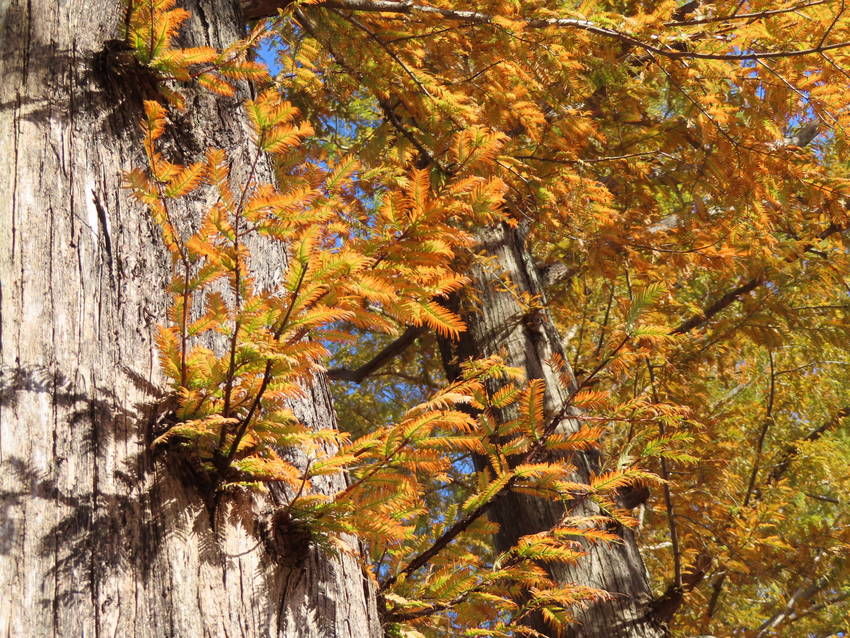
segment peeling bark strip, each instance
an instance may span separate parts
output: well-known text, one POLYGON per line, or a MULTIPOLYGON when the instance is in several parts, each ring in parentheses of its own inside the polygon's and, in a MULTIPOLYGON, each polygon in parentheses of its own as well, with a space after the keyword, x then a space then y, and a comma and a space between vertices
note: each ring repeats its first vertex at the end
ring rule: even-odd
MULTIPOLYGON (((561 414, 570 391, 561 387, 555 374, 545 362, 556 353, 564 355, 560 338, 546 307, 529 316, 516 300, 500 283, 500 277, 508 276, 518 292, 543 296, 540 278, 520 231, 502 226, 480 232, 478 237, 484 252, 494 260, 488 270, 477 264, 471 271, 472 286, 479 298, 474 302, 461 301, 459 310, 469 329, 456 344, 441 343, 449 377, 457 375, 456 362, 469 358, 501 354, 509 365, 523 369, 528 379, 543 379, 546 385, 545 410, 549 415, 561 414)), ((574 610, 579 623, 564 635, 570 638, 660 638, 666 632, 654 622, 651 611, 652 596, 645 568, 632 535, 628 530, 621 530, 623 543, 607 546, 585 546, 587 555, 570 569, 557 568, 552 574, 559 582, 598 588, 612 593, 611 601, 599 601, 583 610, 574 610)), ((551 528, 562 517, 563 509, 554 502, 511 492, 495 502, 490 515, 501 525, 497 543, 502 551, 514 545, 519 537, 551 528)), ((578 469, 578 480, 586 483, 597 462, 592 453, 578 454, 574 461, 578 469)), ((576 505, 574 515, 595 515, 600 513, 595 503, 585 501, 576 505)), ((557 428, 571 433, 581 425, 574 419, 565 418, 557 428)), ((547 635, 553 635, 547 625, 541 623, 535 628, 547 635)))
MULTIPOLYGON (((373 591, 352 558, 333 559, 308 551, 300 568, 285 567, 267 551, 278 535, 270 526, 264 537, 256 515, 270 510, 271 502, 244 502, 221 514, 215 536, 201 498, 189 479, 147 458, 147 429, 157 416, 159 375, 153 338, 155 324, 164 320, 170 261, 146 212, 121 189, 122 171, 144 164, 139 137, 141 100, 157 90, 143 72, 129 77, 114 44, 124 35, 118 0, 5 0, 0 7, 0 305, 0 636, 254 637, 378 637, 380 633, 373 591)), ((167 151, 178 161, 190 161, 210 145, 228 150, 234 162, 234 175, 244 175, 250 139, 236 103, 204 95, 190 95, 191 114, 175 118, 167 151)), ((183 2, 194 16, 184 33, 187 45, 221 46, 241 36, 241 17, 230 0, 183 2)), ((327 428, 333 419, 325 384, 317 380, 310 399, 293 406, 305 422, 327 428)), ((178 214, 189 220, 201 212, 188 206, 178 214)), ((269 255, 271 265, 282 257, 269 255)))

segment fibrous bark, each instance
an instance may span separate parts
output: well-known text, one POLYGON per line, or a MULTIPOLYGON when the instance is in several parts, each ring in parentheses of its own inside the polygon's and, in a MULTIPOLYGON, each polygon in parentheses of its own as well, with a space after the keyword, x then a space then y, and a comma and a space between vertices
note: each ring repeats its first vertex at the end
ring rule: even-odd
MULTIPOLYGON (((123 4, 113 0, 8 0, 0 4, 0 284, 0 630, 3 636, 310 636, 367 637, 380 635, 373 592, 352 557, 331 558, 311 549, 284 561, 280 533, 268 525, 272 499, 225 500, 215 531, 193 475, 149 456, 150 428, 164 410, 153 336, 156 323, 164 322, 171 262, 147 213, 121 189, 122 172, 145 163, 140 148, 141 103, 156 94, 156 80, 122 54, 123 4)), ((236 175, 242 174, 251 146, 237 100, 221 100, 189 90, 189 115, 175 117, 164 150, 174 161, 194 161, 210 145, 230 152, 236 175)), ((213 0, 181 3, 194 14, 183 34, 186 44, 221 46, 241 36, 241 17, 234 2, 213 0)), ((325 384, 317 379, 307 399, 293 407, 306 423, 327 427, 334 420, 325 384)), ((202 201, 175 211, 186 220, 198 218, 202 201)), ((338 489, 331 479, 320 488, 338 489)), ((279 265, 283 256, 268 256, 279 265)))
MULTIPOLYGON (((486 262, 473 265, 470 274, 476 299, 461 299, 457 307, 469 329, 453 344, 443 341, 443 353, 449 376, 457 376, 456 364, 464 359, 494 355, 501 355, 507 364, 524 370, 528 379, 543 379, 546 386, 544 409, 550 417, 559 414, 578 415, 574 408, 563 410, 571 389, 562 386, 556 374, 547 363, 555 353, 564 356, 560 337, 547 311, 540 277, 520 231, 506 226, 479 231, 480 248, 489 258, 486 262), (529 313, 519 304, 517 293, 537 296, 543 308, 529 313), (503 284, 509 280, 515 291, 509 292, 503 284)), ((618 528, 622 543, 607 545, 585 545, 586 555, 573 567, 553 570, 552 575, 561 583, 593 587, 610 592, 611 598, 574 611, 578 622, 565 634, 573 638, 656 638, 666 634, 650 613, 652 597, 647 575, 633 535, 629 530, 618 528)), ((501 525, 496 543, 502 551, 514 545, 519 537, 552 528, 564 514, 564 508, 556 502, 511 492, 494 503, 490 516, 501 525)), ((592 452, 577 455, 571 460, 577 467, 576 480, 586 483, 599 462, 592 452)), ((571 515, 597 515, 601 512, 593 502, 583 500, 573 504, 571 515)), ((559 431, 570 432, 578 430, 579 422, 568 416, 558 426, 559 431)), ((541 621, 536 628, 548 635, 556 635, 541 621)))

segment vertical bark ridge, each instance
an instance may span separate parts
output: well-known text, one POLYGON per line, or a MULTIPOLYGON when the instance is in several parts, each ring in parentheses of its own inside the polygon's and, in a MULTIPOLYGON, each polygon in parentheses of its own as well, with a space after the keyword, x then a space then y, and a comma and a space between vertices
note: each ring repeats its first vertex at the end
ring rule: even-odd
MULTIPOLYGON (((122 172, 144 163, 140 150, 141 102, 153 89, 146 77, 127 77, 110 65, 109 42, 123 38, 122 4, 116 0, 9 0, 0 4, 0 217, 0 387, 0 635, 34 636, 229 637, 303 636, 355 638, 380 636, 374 595, 351 556, 333 559, 311 550, 303 566, 282 566, 260 541, 259 518, 274 501, 245 499, 226 512, 216 535, 192 477, 176 464, 155 463, 147 453, 148 429, 161 408, 160 377, 153 339, 155 325, 165 319, 170 261, 146 212, 121 189, 122 172)), ((232 153, 235 173, 244 175, 251 139, 237 102, 192 93, 190 115, 175 116, 165 151, 177 161, 190 161, 210 145, 232 153)), ((236 4, 228 0, 181 2, 194 15, 183 34, 186 44, 220 46, 241 36, 242 25, 236 4)), ((317 379, 314 398, 293 406, 306 423, 328 427, 334 419, 324 382, 317 379)), ((195 202, 178 211, 186 219, 196 219, 204 202, 195 202)), ((270 267, 280 267, 284 255, 268 255, 270 267)), ((320 487, 329 491, 341 486, 330 477, 320 487)))
MULTIPOLYGON (((492 259, 487 266, 475 263, 470 274, 477 300, 459 300, 458 309, 469 328, 455 344, 444 343, 442 349, 449 376, 457 376, 457 360, 499 354, 511 365, 524 370, 528 379, 543 379, 546 385, 545 412, 550 415, 560 413, 571 389, 563 388, 546 361, 556 354, 564 355, 559 334, 547 310, 540 277, 521 231, 504 226, 480 231, 478 236, 483 252, 492 259), (507 277, 518 292, 538 296, 543 307, 529 314, 501 283, 507 277)), ((653 621, 649 612, 652 596, 645 568, 631 531, 620 529, 622 543, 608 546, 585 546, 586 555, 574 567, 553 569, 553 575, 560 583, 573 583, 609 591, 613 598, 576 610, 577 623, 565 634, 571 638, 657 638, 667 633, 653 621)), ((512 493, 496 502, 491 517, 501 525, 496 544, 503 550, 513 545, 519 537, 551 528, 565 512, 559 504, 526 495, 512 493)), ((585 482, 598 467, 594 453, 585 453, 571 459, 577 467, 577 480, 585 482)), ((586 501, 574 503, 573 514, 592 515, 600 513, 596 504, 586 501)), ((572 432, 579 428, 580 422, 567 416, 558 427, 561 431, 572 432)), ((552 630, 541 622, 536 628, 550 636, 552 630)), ((578 412, 571 408, 567 415, 577 416, 578 412)))

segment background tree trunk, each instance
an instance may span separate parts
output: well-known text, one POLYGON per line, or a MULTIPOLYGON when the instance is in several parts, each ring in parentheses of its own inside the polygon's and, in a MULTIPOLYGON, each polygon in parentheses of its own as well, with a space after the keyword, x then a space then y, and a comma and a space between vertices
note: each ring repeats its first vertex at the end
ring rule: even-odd
MULTIPOLYGON (((462 299, 457 308, 469 328, 456 343, 442 342, 443 355, 450 378, 457 376, 457 362, 470 358, 500 354, 509 365, 523 369, 528 379, 543 379, 546 386, 545 413, 553 416, 561 411, 570 391, 559 384, 556 374, 546 363, 555 353, 563 355, 561 340, 546 307, 540 276, 527 249, 521 231, 504 226, 479 232, 478 237, 484 253, 493 258, 487 268, 477 263, 469 272, 477 300, 462 299), (539 296, 544 309, 529 314, 501 282, 509 279, 517 292, 539 296)), ((553 575, 559 582, 599 588, 612 594, 611 600, 598 602, 575 612, 578 622, 566 635, 575 638, 655 638, 666 634, 652 619, 649 612, 652 596, 645 568, 631 531, 618 528, 623 543, 606 546, 585 546, 586 556, 573 568, 553 570, 553 575)), ((512 492, 497 501, 491 511, 491 517, 501 525, 497 544, 502 551, 514 545, 519 537, 551 528, 564 514, 564 508, 553 502, 512 492)), ((572 462, 578 467, 577 480, 585 482, 597 466, 593 453, 576 455, 572 462)), ((595 515, 601 513, 595 503, 585 501, 576 504, 571 513, 575 515, 595 515)), ((578 429, 579 421, 567 418, 558 426, 561 431, 571 432, 578 429)), ((551 628, 539 622, 537 629, 551 636, 551 628)))
MULTIPOLYGON (((145 73, 121 67, 118 39, 123 38, 122 3, 117 0, 7 0, 0 4, 0 307, 0 629, 3 636, 304 636, 367 637, 380 635, 373 591, 353 558, 332 559, 311 550, 286 565, 268 549, 279 535, 260 524, 272 501, 247 500, 225 510, 214 534, 202 497, 187 476, 150 459, 147 452, 152 422, 162 413, 158 367, 153 339, 155 324, 164 320, 170 261, 146 212, 121 189, 122 171, 144 163, 140 150, 141 101, 155 89, 145 73)), ((189 116, 175 116, 165 151, 176 161, 191 161, 209 145, 231 152, 237 174, 251 147, 237 102, 188 92, 189 116)), ((183 33, 187 43, 220 46, 241 36, 241 22, 236 3, 224 0, 182 3, 194 14, 183 33)), ((334 420, 324 381, 316 380, 310 398, 293 407, 308 424, 327 426, 334 420)), ((198 218, 200 203, 179 211, 185 219, 198 218)))

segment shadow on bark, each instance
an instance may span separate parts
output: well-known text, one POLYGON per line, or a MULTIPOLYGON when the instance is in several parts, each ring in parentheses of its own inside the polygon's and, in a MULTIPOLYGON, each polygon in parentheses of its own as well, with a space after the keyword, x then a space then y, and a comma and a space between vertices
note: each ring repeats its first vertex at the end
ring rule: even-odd
POLYGON ((142 101, 148 99, 162 99, 158 89, 158 76, 149 68, 139 63, 123 40, 107 40, 99 51, 71 48, 57 48, 55 42, 46 42, 31 38, 37 31, 27 29, 25 37, 21 25, 31 24, 32 20, 25 3, 13 4, 1 14, 4 20, 0 24, 0 42, 6 38, 13 45, 0 48, 0 61, 6 69, 35 76, 44 88, 39 95, 18 95, 13 99, 0 103, 0 110, 17 110, 19 118, 43 126, 49 126, 51 122, 95 114, 103 131, 116 132, 128 131, 132 135, 136 134, 135 123, 142 116, 142 101), (72 92, 75 98, 69 103, 68 97, 72 92))
MULTIPOLYGON (((24 409, 28 400, 22 393, 48 395, 54 409, 62 415, 53 427, 73 433, 79 452, 70 488, 59 485, 69 482, 60 462, 47 474, 21 456, 9 456, 1 463, 7 483, 17 487, 0 491, 0 555, 14 554, 23 534, 38 534, 37 554, 51 564, 46 573, 63 584, 56 598, 41 599, 41 605, 70 605, 77 596, 89 595, 88 586, 116 571, 131 571, 147 582, 161 550, 172 540, 195 544, 200 562, 218 566, 257 550, 262 588, 270 600, 279 600, 282 612, 290 596, 311 592, 313 599, 332 609, 334 600, 322 600, 322 582, 329 574, 319 549, 306 542, 296 544, 271 511, 286 499, 275 489, 261 513, 253 497, 245 492, 228 495, 216 516, 219 529, 224 525, 242 527, 255 544, 239 555, 224 552, 220 537, 209 521, 208 487, 194 466, 178 454, 152 454, 149 446, 167 415, 169 403, 163 392, 129 369, 122 370, 135 388, 153 399, 126 407, 112 389, 96 388, 93 393, 83 392, 61 373, 44 365, 0 369, 0 410, 24 409), (59 516, 56 522, 44 528, 31 527, 26 519, 13 517, 13 512, 33 512, 33 505, 27 501, 39 501, 59 516), (115 451, 115 445, 138 439, 139 452, 128 456, 106 476, 104 451, 115 451)), ((285 613, 278 621, 286 625, 285 613)))
MULTIPOLYGON (((65 461, 56 456, 55 470, 46 473, 36 469, 28 459, 10 455, 3 462, 4 472, 18 488, 0 491, 0 554, 12 554, 18 536, 35 531, 27 528, 27 520, 16 520, 9 514, 16 509, 27 511, 26 500, 48 501, 61 517, 40 534, 38 554, 52 563, 49 573, 70 586, 83 569, 98 573, 100 579, 112 570, 132 569, 146 579, 158 553, 170 534, 195 535, 203 562, 220 563, 223 557, 197 485, 191 485, 193 477, 179 458, 154 459, 148 449, 158 423, 169 406, 161 391, 131 370, 124 370, 133 385, 153 399, 126 407, 114 391, 98 387, 91 393, 82 391, 61 373, 45 366, 5 368, 0 373, 0 409, 13 411, 29 401, 21 393, 48 394, 54 410, 62 415, 54 427, 73 434, 78 450, 73 461, 77 468, 68 487, 59 487, 65 461), (115 445, 136 439, 140 450, 122 460, 119 467, 106 474, 104 453, 114 453, 115 445)), ((58 603, 82 593, 72 588, 63 592, 58 603)), ((54 600, 43 600, 43 604, 54 604, 54 600)))

